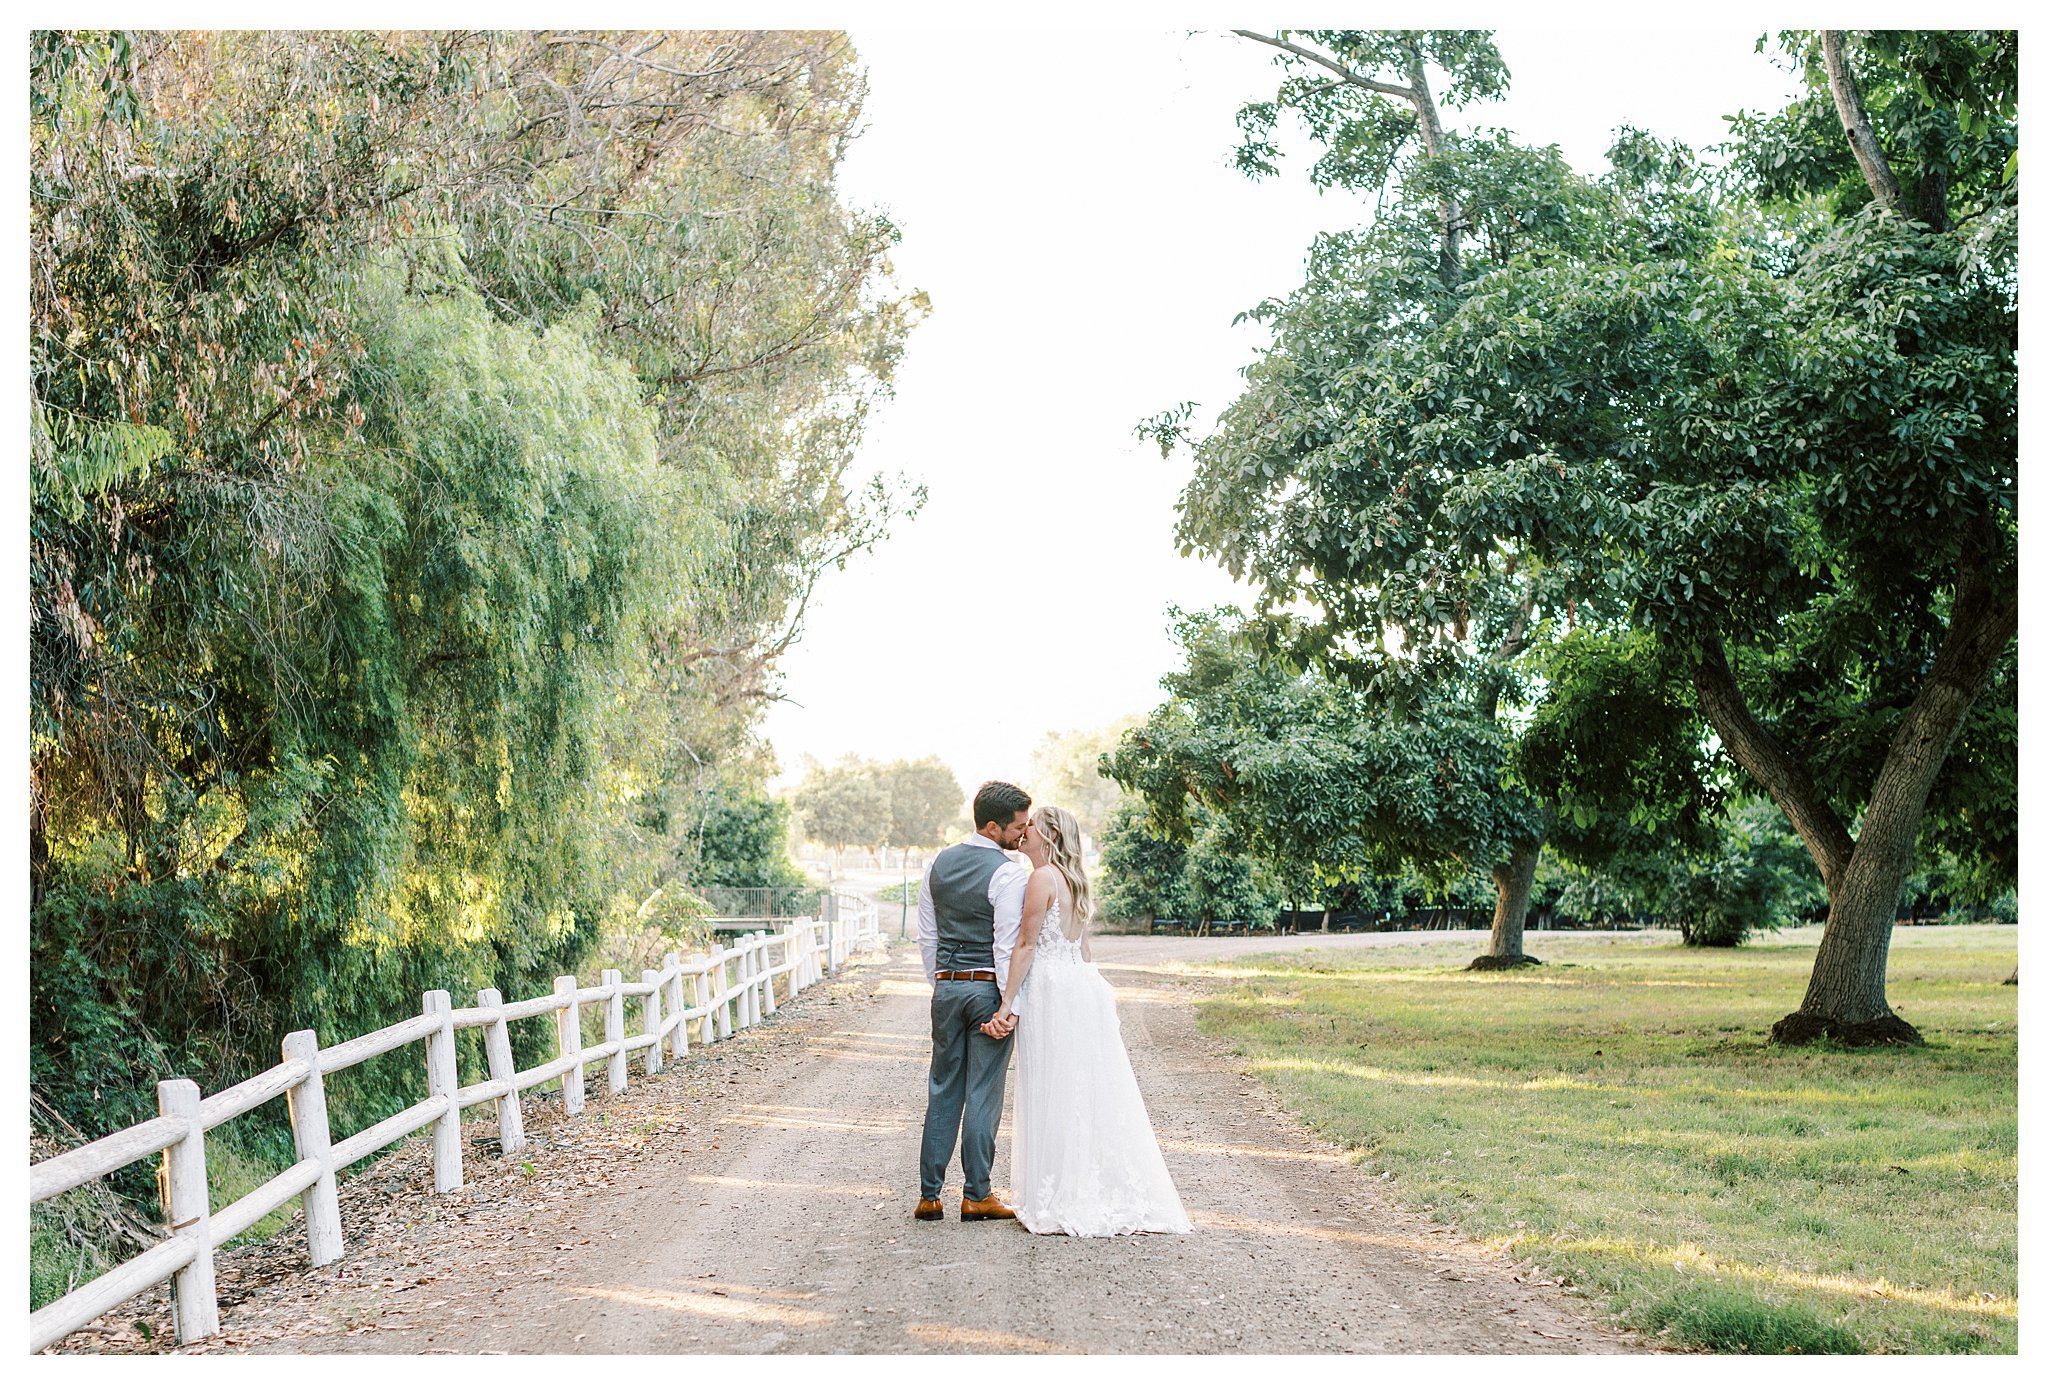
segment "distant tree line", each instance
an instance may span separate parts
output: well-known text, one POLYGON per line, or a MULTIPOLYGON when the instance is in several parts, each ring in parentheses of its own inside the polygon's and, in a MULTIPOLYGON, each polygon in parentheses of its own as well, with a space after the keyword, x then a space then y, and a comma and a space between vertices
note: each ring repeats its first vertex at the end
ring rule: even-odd
POLYGON ((814 766, 792 792, 798 824, 807 838, 836 849, 918 848, 940 846, 952 832, 966 830, 967 793, 950 769, 936 757, 880 762, 849 756, 834 766, 814 766))

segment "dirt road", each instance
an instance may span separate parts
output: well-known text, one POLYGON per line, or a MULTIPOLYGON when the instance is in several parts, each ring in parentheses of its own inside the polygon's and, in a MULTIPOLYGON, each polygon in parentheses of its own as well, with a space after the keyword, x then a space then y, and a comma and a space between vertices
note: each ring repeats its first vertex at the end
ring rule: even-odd
MULTIPOLYGON (((1640 1350, 1648 1345, 1604 1326, 1590 1306, 1424 1219, 1401 1211, 1338 1151, 1306 1136, 1193 1022, 1202 980, 1160 969, 1178 961, 1276 947, 1274 941, 1099 938, 1097 958, 1116 985, 1132 1060, 1196 1234, 1093 1240, 1032 1236, 1011 1223, 960 1224, 956 1181, 941 1224, 911 1221, 925 1062, 927 990, 912 947, 846 972, 764 1025, 606 1103, 597 1094, 581 1123, 537 1113, 538 1148, 514 1159, 474 1158, 470 1185, 442 1199, 423 1192, 427 1157, 420 1141, 345 1187, 351 1253, 335 1268, 268 1273, 224 1260, 224 1350, 415 1352, 1571 1352, 1640 1350)), ((304 1256, 288 1232, 267 1253, 304 1256)), ((994 1179, 1007 1187, 1007 1126, 994 1179)), ((1375 946, 1370 934, 1335 945, 1375 946)))

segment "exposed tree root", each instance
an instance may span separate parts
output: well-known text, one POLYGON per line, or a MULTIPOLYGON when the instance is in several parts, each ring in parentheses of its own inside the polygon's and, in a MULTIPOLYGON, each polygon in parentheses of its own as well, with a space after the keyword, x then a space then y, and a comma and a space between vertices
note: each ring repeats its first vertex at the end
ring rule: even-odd
POLYGON ((1473 959, 1465 970, 1480 971, 1509 970, 1525 967, 1541 965, 1540 959, 1526 954, 1521 953, 1506 956, 1482 955, 1473 959))
POLYGON ((1774 1024, 1770 1033, 1771 1042, 1791 1046, 1805 1045, 1826 1039, 1851 1047, 1881 1045, 1920 1045, 1925 1042, 1918 1030, 1902 1018, 1889 1013, 1870 1020, 1847 1022, 1801 1010, 1793 1012, 1774 1024))

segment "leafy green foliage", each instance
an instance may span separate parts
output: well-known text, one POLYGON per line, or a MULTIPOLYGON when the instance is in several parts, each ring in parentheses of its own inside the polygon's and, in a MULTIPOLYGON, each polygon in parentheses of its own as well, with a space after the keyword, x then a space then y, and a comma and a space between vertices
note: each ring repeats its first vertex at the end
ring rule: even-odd
POLYGON ((1273 871, 1236 845, 1225 818, 1199 808, 1194 810, 1195 835, 1185 843, 1152 828, 1142 803, 1126 797, 1113 809, 1102 841, 1099 907, 1105 917, 1116 919, 1178 919, 1192 923, 1237 922, 1257 927, 1269 926, 1282 903, 1280 883, 1273 871))
MULTIPOLYGON (((1980 215, 2006 202, 2017 175, 2018 36, 2014 30, 1872 30, 1853 35, 1857 85, 1874 126, 1909 169, 1908 203, 1926 222, 1937 212, 1939 230, 1952 220, 1980 215)), ((1739 175, 1768 199, 1789 201, 1816 194, 1835 217, 1853 214, 1869 204, 1873 195, 1845 140, 1824 72, 1819 36, 1813 32, 1784 31, 1774 37, 1783 60, 1803 76, 1808 91, 1778 113, 1741 113, 1731 119, 1739 175)), ((1758 40, 1759 53, 1774 45, 1771 35, 1758 40)))
POLYGON ((795 889, 809 883, 788 856, 788 843, 791 820, 789 804, 754 786, 742 784, 724 787, 713 799, 703 817, 698 842, 698 865, 688 873, 696 885, 751 889, 795 889))
MULTIPOLYGON (((842 203, 833 176, 859 112, 863 82, 843 36, 829 34, 43 33, 31 37, 31 1068, 39 1093, 87 1136, 145 1115, 152 1079, 178 1071, 213 1089, 274 1061, 281 1032, 359 1033, 411 1012, 426 988, 535 993, 617 931, 695 917, 690 876, 782 880, 789 872, 753 726, 818 575, 866 550, 918 499, 882 482, 853 494, 845 470, 923 302, 889 282, 893 225, 842 203)), ((363 1125, 412 1098, 415 1070, 372 1063, 329 1089, 338 1124, 363 1125)), ((247 1142, 279 1153, 283 1132, 250 1121, 247 1142)))
MULTIPOLYGON (((1193 442, 1195 473, 1182 496, 1179 539, 1258 587, 1268 646, 1400 702, 1479 676, 1488 650, 1535 650, 1580 625, 1607 635, 1623 624, 1654 634, 1631 655, 1663 665, 1634 691, 1624 661, 1616 697, 1689 684, 1728 752, 1796 821, 1824 875, 1856 901, 1829 947, 1858 950, 1856 998, 1817 999, 1856 1023, 1885 1013, 1870 977, 1916 838, 1970 853, 1953 825, 1976 821, 1986 867, 2005 856, 2015 756, 2007 738, 2017 533, 2016 40, 2003 33, 1851 34, 1847 47, 1902 192, 1893 212, 1853 157, 1811 34, 1791 38, 1810 92, 1780 117, 1738 119, 1735 172, 1712 175, 1684 148, 1624 129, 1597 178, 1484 131, 1458 134, 1411 153, 1402 128, 1316 118, 1312 102, 1339 99, 1396 116, 1400 98, 1354 82, 1291 94, 1339 167, 1384 193, 1372 225, 1319 239, 1301 289, 1256 311, 1274 335, 1212 434, 1193 442), (1942 758, 1956 726, 1966 756, 1942 758)), ((1539 737, 1522 769, 1564 799, 1564 827, 1594 832, 1594 789, 1658 787, 1704 803, 1696 751, 1641 741, 1605 775, 1589 774, 1539 737)), ((1388 32, 1346 50, 1361 71, 1413 47, 1414 35, 1388 32)), ((1167 447, 1186 436, 1185 405, 1144 429, 1167 447)), ((1499 658, 1499 694, 1512 709, 1517 670, 1499 658)), ((1651 726, 1680 727, 1676 703, 1662 698, 1651 726)), ((1252 107, 1254 134, 1274 112, 1252 107)))
POLYGON ((1713 815, 1721 800, 1726 769, 1705 747, 1706 730, 1670 662, 1659 657, 1650 632, 1631 631, 1605 635, 1586 629, 1570 632, 1545 650, 1541 664, 1544 693, 1514 748, 1516 774, 1557 813, 1554 840, 1582 861, 1596 861, 1649 844, 1674 849, 1700 848, 1714 840, 1713 815))
POLYGON ((1213 814, 1229 827, 1231 842, 1291 880, 1341 881, 1394 872, 1409 864, 1439 875, 1460 874, 1505 852, 1510 841, 1541 831, 1539 804, 1505 787, 1507 742, 1500 726, 1470 699, 1435 697, 1411 715, 1384 715, 1369 695, 1314 673, 1291 674, 1255 654, 1244 622, 1226 613, 1184 617, 1179 628, 1186 667, 1161 681, 1174 698, 1126 735, 1105 767, 1126 789, 1143 798, 1158 829, 1185 843, 1203 836, 1202 814, 1213 814))
MULTIPOLYGON (((1238 168, 1252 177, 1276 174, 1280 155, 1272 134, 1283 111, 1300 119, 1323 150, 1308 175, 1318 187, 1380 188, 1418 137, 1418 117, 1405 98, 1332 77, 1331 69, 1283 51, 1274 60, 1287 74, 1272 99, 1247 104, 1237 115, 1243 139, 1235 156, 1238 168)), ((1321 53, 1370 82, 1407 87, 1426 64, 1447 73, 1450 80, 1441 97, 1453 110, 1502 95, 1510 76, 1488 31, 1405 31, 1281 30, 1276 37, 1321 53)))
POLYGON ((1126 796, 1112 810, 1102 838, 1097 900, 1098 911, 1110 919, 1174 918, 1188 916, 1185 888, 1186 848, 1165 833, 1151 829, 1143 803, 1126 796))

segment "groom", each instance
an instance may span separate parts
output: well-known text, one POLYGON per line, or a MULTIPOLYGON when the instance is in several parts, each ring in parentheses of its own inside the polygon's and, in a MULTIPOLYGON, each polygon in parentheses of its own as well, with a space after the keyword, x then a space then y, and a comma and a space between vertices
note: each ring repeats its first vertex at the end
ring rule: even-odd
POLYGON ((1029 871, 1004 854, 1023 840, 1031 798, 1013 784, 992 780, 979 788, 973 803, 975 835, 938 853, 926 868, 919 903, 919 939, 925 973, 932 984, 932 1052, 921 1154, 920 1197, 913 1216, 920 1221, 943 1219, 940 1196, 957 1142, 963 1173, 962 1222, 1015 1217, 1015 1210, 991 1196, 990 1176, 1015 1019, 996 1037, 982 1029, 998 1010, 1019 930, 1029 871))

